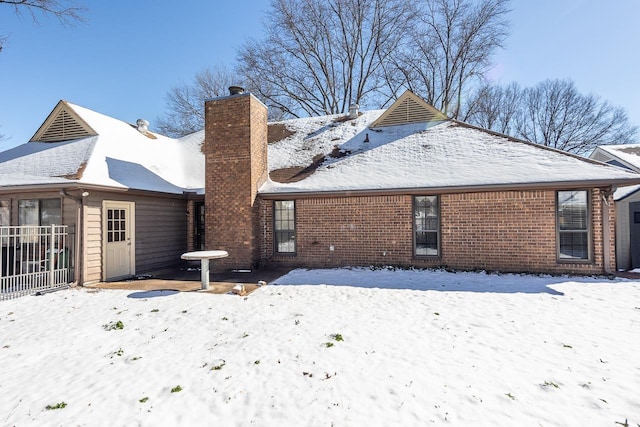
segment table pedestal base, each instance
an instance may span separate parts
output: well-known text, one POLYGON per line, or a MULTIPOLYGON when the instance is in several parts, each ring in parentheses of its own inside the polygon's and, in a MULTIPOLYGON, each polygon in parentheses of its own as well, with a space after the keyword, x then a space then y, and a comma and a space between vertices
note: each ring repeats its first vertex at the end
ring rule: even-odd
POLYGON ((209 259, 205 258, 204 258, 202 259, 201 260, 201 289, 204 290, 208 290, 210 286, 209 269, 209 259))

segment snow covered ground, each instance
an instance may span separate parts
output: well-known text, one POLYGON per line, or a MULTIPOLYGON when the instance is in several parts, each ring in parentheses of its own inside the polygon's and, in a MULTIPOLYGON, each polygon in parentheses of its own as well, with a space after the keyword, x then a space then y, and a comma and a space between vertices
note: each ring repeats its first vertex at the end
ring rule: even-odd
POLYGON ((158 426, 162 425, 289 426, 537 425, 546 426, 637 426, 640 422, 640 282, 589 278, 356 269, 296 270, 246 297, 189 293, 75 289, 0 303, 0 425, 158 426))

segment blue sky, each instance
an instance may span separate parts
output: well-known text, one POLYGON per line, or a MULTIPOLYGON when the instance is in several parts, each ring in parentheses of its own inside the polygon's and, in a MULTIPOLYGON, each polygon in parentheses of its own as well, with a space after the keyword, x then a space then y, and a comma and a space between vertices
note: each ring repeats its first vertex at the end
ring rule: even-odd
MULTIPOLYGON (((237 49, 246 37, 261 37, 263 16, 270 0, 245 0, 241 2, 184 0, 179 2, 151 0, 112 0, 110 1, 83 1, 89 8, 86 22, 70 28, 61 25, 54 19, 43 17, 35 25, 28 13, 17 17, 8 6, 0 5, 0 34, 9 36, 0 57, 0 131, 10 139, 0 142, 0 151, 28 141, 59 100, 63 99, 131 123, 142 117, 153 123, 165 110, 165 95, 172 86, 190 81, 195 74, 208 66, 233 63, 237 49)), ((640 87, 636 71, 640 68, 640 52, 636 45, 640 38, 640 2, 636 0, 512 0, 511 31, 504 50, 498 53, 490 77, 504 83, 515 81, 523 85, 533 85, 547 78, 571 78, 581 93, 593 93, 615 105, 625 108, 633 124, 640 125, 640 87)))

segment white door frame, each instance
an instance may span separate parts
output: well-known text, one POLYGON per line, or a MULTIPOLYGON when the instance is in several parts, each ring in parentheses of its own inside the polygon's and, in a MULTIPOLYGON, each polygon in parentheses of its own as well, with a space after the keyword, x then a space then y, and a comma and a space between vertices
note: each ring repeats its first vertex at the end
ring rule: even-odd
POLYGON ((104 281, 120 277, 132 276, 136 274, 135 271, 135 202, 123 201, 104 200, 102 208, 102 280, 104 281), (129 249, 129 271, 125 274, 108 277, 108 253, 107 246, 108 240, 107 209, 125 209, 128 213, 128 218, 125 219, 127 225, 125 241, 129 249))

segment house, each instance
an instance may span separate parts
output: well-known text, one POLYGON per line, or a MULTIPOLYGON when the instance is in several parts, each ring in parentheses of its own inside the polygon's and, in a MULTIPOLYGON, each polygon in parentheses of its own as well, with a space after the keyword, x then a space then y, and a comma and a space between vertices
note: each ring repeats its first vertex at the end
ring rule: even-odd
POLYGON ((406 92, 386 110, 359 112, 356 105, 348 114, 267 123, 267 108, 251 94, 236 90, 230 95, 205 102, 205 130, 176 140, 151 132, 143 119, 133 125, 61 100, 28 143, 0 153, 0 226, 65 224, 70 230, 65 246, 73 283, 84 284, 127 277, 176 265, 185 250, 218 249, 229 251, 229 257, 216 261, 215 268, 244 269, 260 266, 325 267, 356 265, 387 265, 559 273, 598 274, 616 271, 614 188, 640 184, 640 175, 593 160, 528 143, 447 118, 411 92, 406 92))
MULTIPOLYGON (((197 247, 203 239, 201 233, 192 232, 203 210, 204 157, 201 151, 202 132, 179 139, 172 139, 150 132, 144 119, 132 125, 61 100, 28 143, 0 153, 0 226, 64 224, 68 227, 69 235, 65 243, 71 271, 70 281, 83 284, 126 277, 175 265, 189 244, 197 247)), ((2 263, 6 274, 12 250, 7 249, 10 240, 5 237, 2 263)))
MULTIPOLYGON (((618 188, 614 194, 614 198, 616 206, 616 246, 617 266, 618 270, 628 270, 640 268, 640 191, 640 186, 633 185, 618 188)), ((629 170, 640 173, 640 144, 628 144, 626 145, 607 145, 599 146, 591 153, 590 158, 597 160, 629 170)))
POLYGON ((612 194, 616 187, 640 184, 639 175, 596 161, 512 138, 449 119, 408 91, 385 111, 358 112, 354 109, 349 115, 306 118, 268 124, 266 107, 250 93, 238 93, 205 102, 205 198, 206 247, 227 250, 231 256, 222 261, 227 268, 247 268, 262 264, 304 267, 327 267, 351 265, 388 265, 560 273, 598 274, 615 272, 615 211, 612 194))

